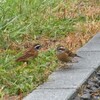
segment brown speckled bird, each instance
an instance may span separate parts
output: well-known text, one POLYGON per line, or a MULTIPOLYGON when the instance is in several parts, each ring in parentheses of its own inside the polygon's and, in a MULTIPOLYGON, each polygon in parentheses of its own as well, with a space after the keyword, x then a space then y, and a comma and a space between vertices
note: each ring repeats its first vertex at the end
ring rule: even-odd
POLYGON ((25 52, 24 53, 22 56, 16 59, 16 62, 28 62, 29 59, 32 58, 34 59, 35 58, 38 56, 38 51, 41 47, 41 45, 39 44, 35 44, 25 52))
POLYGON ((63 46, 58 46, 56 50, 56 54, 58 59, 63 62, 72 62, 72 58, 75 57, 80 57, 81 59, 81 57, 74 53, 73 53, 65 47, 63 46))

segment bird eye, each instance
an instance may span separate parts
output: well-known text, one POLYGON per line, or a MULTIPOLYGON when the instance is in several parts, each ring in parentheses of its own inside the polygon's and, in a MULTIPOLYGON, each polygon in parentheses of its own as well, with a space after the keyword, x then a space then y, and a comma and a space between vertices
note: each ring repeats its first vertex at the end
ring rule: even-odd
POLYGON ((36 45, 34 48, 37 50, 38 50, 42 47, 40 45, 36 45))

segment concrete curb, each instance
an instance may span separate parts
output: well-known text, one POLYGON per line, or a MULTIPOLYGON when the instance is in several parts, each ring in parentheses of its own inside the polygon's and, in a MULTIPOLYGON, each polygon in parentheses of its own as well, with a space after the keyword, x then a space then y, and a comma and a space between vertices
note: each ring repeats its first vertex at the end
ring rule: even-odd
POLYGON ((95 35, 90 41, 77 51, 77 54, 83 57, 78 59, 79 61, 78 63, 74 63, 73 66, 68 69, 67 68, 61 69, 58 70, 52 73, 49 77, 48 81, 46 82, 42 85, 41 85, 35 90, 23 99, 24 100, 72 100, 73 96, 77 93, 77 91, 82 84, 88 79, 99 66, 100 64, 100 33, 99 33, 95 35))

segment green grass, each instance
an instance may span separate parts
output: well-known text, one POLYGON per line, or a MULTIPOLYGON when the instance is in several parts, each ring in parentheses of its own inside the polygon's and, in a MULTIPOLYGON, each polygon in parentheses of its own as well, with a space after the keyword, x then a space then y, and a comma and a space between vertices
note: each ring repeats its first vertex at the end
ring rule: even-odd
POLYGON ((8 0, 4 3, 0 4, 0 19, 1 17, 0 24, 0 37, 1 45, 3 48, 5 43, 6 45, 8 42, 8 40, 6 38, 10 39, 12 41, 21 41, 22 39, 23 34, 28 34, 32 35, 33 38, 39 35, 45 35, 55 37, 59 34, 60 35, 64 35, 69 32, 73 30, 74 30, 73 25, 75 21, 74 20, 70 18, 62 19, 58 19, 57 16, 54 16, 55 13, 59 11, 57 10, 56 12, 55 9, 59 4, 60 2, 64 3, 63 1, 59 0, 50 0, 52 1, 44 0, 33 0, 35 1, 27 0, 15 0, 17 1, 12 0, 8 0))
POLYGON ((22 51, 23 51, 21 44, 26 41, 35 41, 35 38, 39 36, 47 36, 51 38, 54 38, 66 36, 70 33, 83 33, 96 32, 100 29, 98 29, 100 20, 100 14, 98 8, 96 8, 100 6, 99 0, 90 0, 92 1, 84 0, 82 1, 80 0, 32 0, 4 0, 7 2, 0 2, 0 50, 2 49, 5 51, 0 52, 0 95, 1 99, 5 94, 14 95, 16 95, 19 89, 24 93, 30 92, 30 91, 34 89, 40 84, 47 80, 48 75, 45 75, 45 73, 50 73, 54 71, 57 66, 56 58, 54 49, 49 48, 51 49, 49 51, 43 52, 35 59, 30 61, 28 65, 28 66, 23 65, 23 63, 16 63, 15 60, 18 56, 20 56, 22 51), (17 43, 18 46, 20 43, 20 50, 17 50, 17 48, 11 48, 10 49, 11 43, 17 43), (92 10, 88 7, 94 7, 92 10), (85 23, 87 26, 87 23, 89 27, 85 26, 85 23), (90 27, 91 26, 93 26, 93 29, 90 27), (65 15, 65 11, 66 9, 66 13, 65 15), (84 5, 82 6, 79 5, 84 5), (94 10, 95 12, 92 11, 94 10))
MULTIPOLYGON (((11 0, 6 0, 6 2, 2 3, 0 3, 0 45, 3 47, 5 43, 7 45, 8 40, 7 42, 6 38, 10 39, 12 41, 18 41, 18 42, 22 41, 22 36, 25 34, 29 34, 34 38, 39 35, 46 35, 51 37, 55 37, 59 36, 66 35, 71 32, 75 31, 74 25, 78 22, 82 22, 81 21, 84 23, 88 21, 89 20, 93 21, 96 17, 98 21, 100 18, 98 13, 97 15, 95 14, 93 19, 90 17, 89 19, 87 15, 84 14, 86 13, 84 8, 86 7, 80 8, 79 4, 82 2, 79 0, 71 0, 66 2, 66 0, 50 0, 52 1, 44 0, 33 0, 35 1, 27 0, 15 0, 17 1, 11 0), (66 17, 64 14, 64 9, 68 9, 66 11, 66 17), (72 16, 74 13, 78 15, 73 18, 72 16), (70 14, 71 12, 71 16, 69 16, 70 14), (84 9, 81 11, 79 10, 84 9), (77 5, 79 6, 76 6, 77 5)), ((84 0, 83 5, 85 2, 85 6, 88 7, 91 2, 84 0)), ((98 1, 94 1, 96 2, 95 5, 96 5, 100 2, 98 1)))
POLYGON ((16 56, 15 58, 15 55, 19 56, 15 53, 17 52, 13 52, 9 50, 6 50, 1 56, 2 59, 0 61, 1 65, 0 66, 0 89, 3 88, 3 90, 0 94, 2 93, 3 94, 7 93, 13 95, 17 94, 17 93, 19 89, 23 92, 25 93, 26 92, 30 91, 34 89, 40 84, 47 80, 48 75, 50 73, 55 69, 57 65, 56 60, 56 58, 54 56, 54 50, 52 49, 46 52, 40 53, 38 57, 36 59, 32 60, 31 59, 27 66, 25 64, 21 63, 16 63, 15 60, 16 56), (47 75, 46 73, 48 72, 48 73, 47 75))

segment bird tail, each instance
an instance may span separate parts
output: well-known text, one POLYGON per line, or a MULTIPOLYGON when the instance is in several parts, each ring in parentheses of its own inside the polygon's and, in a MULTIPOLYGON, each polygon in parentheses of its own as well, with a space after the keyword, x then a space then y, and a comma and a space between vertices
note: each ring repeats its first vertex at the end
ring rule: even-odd
POLYGON ((76 54, 75 54, 76 57, 82 58, 84 58, 80 56, 76 54))
POLYGON ((21 56, 20 58, 18 58, 14 61, 19 62, 22 60, 21 56))
POLYGON ((14 61, 19 62, 26 62, 28 60, 24 58, 26 57, 24 56, 22 56, 18 58, 14 61))

